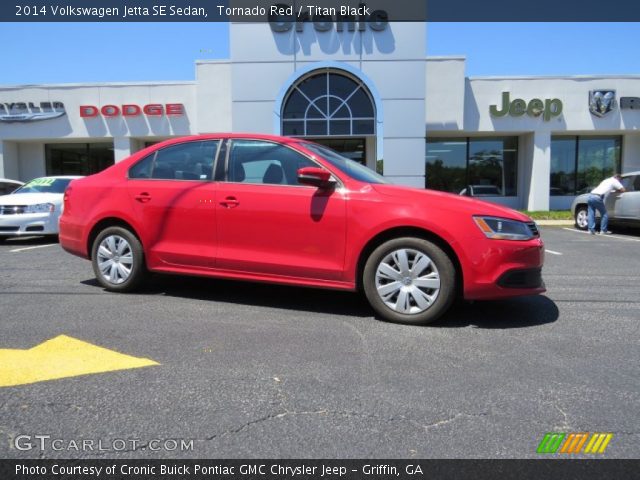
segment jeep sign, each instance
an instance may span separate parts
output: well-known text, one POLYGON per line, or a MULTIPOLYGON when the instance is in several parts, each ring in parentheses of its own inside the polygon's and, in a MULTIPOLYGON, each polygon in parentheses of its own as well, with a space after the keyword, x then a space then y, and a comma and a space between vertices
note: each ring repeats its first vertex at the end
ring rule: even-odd
POLYGON ((548 121, 552 118, 558 116, 562 113, 563 107, 562 101, 556 98, 543 100, 536 98, 532 99, 527 103, 524 99, 517 98, 511 101, 509 92, 502 92, 502 104, 500 109, 495 105, 490 105, 490 115, 494 117, 502 117, 508 115, 515 117, 523 116, 525 113, 529 116, 534 117, 542 116, 544 121, 548 121))

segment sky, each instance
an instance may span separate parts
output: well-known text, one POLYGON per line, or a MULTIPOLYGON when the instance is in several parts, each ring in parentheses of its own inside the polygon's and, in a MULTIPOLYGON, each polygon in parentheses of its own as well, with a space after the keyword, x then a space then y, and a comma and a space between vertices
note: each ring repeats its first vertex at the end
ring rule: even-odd
MULTIPOLYGON (((12 84, 184 80, 194 80, 196 59, 229 58, 228 23, 2 23, 0 27, 0 54, 3 61, 0 84, 12 84)), ((426 41, 427 55, 464 55, 467 59, 465 73, 469 76, 535 75, 640 74, 637 49, 640 44, 640 23, 428 23, 426 41)))

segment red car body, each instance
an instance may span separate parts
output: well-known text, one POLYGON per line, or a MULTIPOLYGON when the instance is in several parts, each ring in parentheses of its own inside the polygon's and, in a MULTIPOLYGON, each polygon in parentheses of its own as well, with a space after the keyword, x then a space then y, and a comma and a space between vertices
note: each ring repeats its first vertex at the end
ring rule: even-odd
POLYGON ((400 236, 414 236, 427 239, 440 247, 450 258, 456 270, 458 294, 467 299, 493 299, 545 292, 540 275, 544 253, 543 243, 531 219, 517 211, 474 199, 436 191, 358 181, 310 149, 305 141, 274 136, 242 134, 219 134, 174 139, 145 149, 99 173, 73 182, 67 192, 63 214, 60 220, 60 243, 66 251, 84 258, 91 258, 92 245, 99 231, 109 225, 120 225, 131 231, 143 245, 145 266, 150 271, 218 277, 348 290, 356 290, 361 284, 362 270, 368 254, 383 241, 400 236), (284 145, 314 160, 339 182, 337 188, 325 191, 309 185, 299 186, 255 184, 228 181, 228 172, 210 181, 188 180, 130 179, 128 169, 157 150, 181 143, 208 140, 233 141, 251 139, 284 145), (531 239, 517 241, 488 238, 474 221, 474 216, 487 216, 527 223, 535 232, 531 239), (509 283, 512 272, 518 278, 509 283))

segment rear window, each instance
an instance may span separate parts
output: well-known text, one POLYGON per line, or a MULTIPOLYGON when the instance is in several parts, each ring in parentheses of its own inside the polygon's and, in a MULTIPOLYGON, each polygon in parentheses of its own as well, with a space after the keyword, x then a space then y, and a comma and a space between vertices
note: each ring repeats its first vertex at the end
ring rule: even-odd
POLYGON ((61 178, 43 177, 34 179, 22 186, 14 192, 14 194, 29 193, 64 193, 64 192, 72 179, 68 178, 61 178))

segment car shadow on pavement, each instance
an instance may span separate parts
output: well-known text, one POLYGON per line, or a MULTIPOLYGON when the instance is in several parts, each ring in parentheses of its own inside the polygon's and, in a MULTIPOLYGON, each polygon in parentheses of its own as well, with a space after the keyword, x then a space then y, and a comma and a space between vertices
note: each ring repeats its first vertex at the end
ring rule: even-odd
MULTIPOLYGON (((297 287, 205 278, 162 275, 154 275, 139 293, 145 295, 160 295, 179 298, 220 302, 334 315, 360 317, 377 317, 362 294, 350 292, 297 287)), ((434 327, 455 328, 472 327, 487 329, 503 329, 532 327, 552 323, 558 319, 559 312, 555 303, 546 296, 531 296, 495 301, 469 302, 458 302, 438 321, 430 325, 434 327)), ((81 282, 86 285, 99 286, 95 278, 81 282)))
MULTIPOLYGON (((160 295, 179 298, 220 302, 226 303, 311 312, 315 313, 361 317, 370 317, 374 315, 365 298, 353 292, 328 290, 279 285, 196 277, 165 275, 152 275, 150 279, 138 293, 148 295, 160 295)), ((95 278, 81 282, 86 285, 99 286, 95 278)))
POLYGON ((484 329, 507 329, 533 327, 555 322, 559 316, 559 311, 555 303, 548 297, 541 295, 491 301, 459 302, 440 320, 432 325, 447 328, 461 328, 471 326, 484 329))

